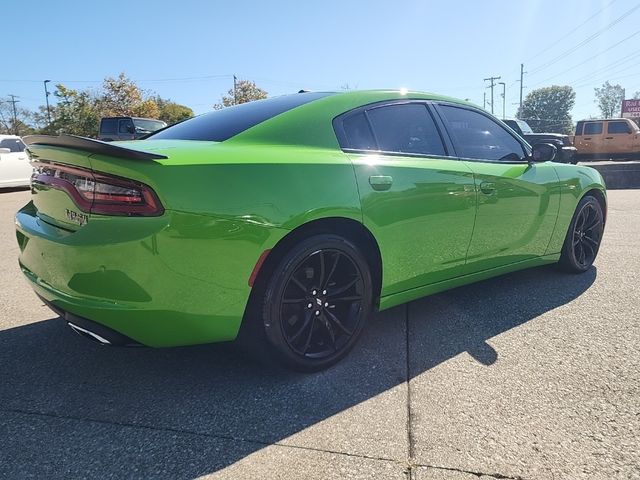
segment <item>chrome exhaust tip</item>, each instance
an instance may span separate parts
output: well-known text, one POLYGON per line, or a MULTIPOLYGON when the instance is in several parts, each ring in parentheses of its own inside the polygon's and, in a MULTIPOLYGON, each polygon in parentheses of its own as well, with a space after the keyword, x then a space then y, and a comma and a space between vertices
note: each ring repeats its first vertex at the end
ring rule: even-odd
POLYGON ((111 345, 111 342, 105 338, 97 334, 79 326, 71 322, 67 322, 67 323, 71 329, 80 335, 86 338, 96 341, 101 344, 107 345, 111 345))

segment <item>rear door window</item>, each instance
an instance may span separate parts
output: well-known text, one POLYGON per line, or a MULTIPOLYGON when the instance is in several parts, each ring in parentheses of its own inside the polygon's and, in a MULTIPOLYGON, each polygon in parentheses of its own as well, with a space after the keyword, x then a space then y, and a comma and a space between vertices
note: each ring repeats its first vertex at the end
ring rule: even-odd
POLYGON ((419 154, 441 156, 445 156, 446 152, 439 132, 425 104, 419 103, 399 104, 372 108, 366 114, 372 126, 379 149, 385 152, 419 154))
POLYGON ((343 147, 356 150, 377 150, 378 148, 368 121, 363 111, 347 117, 342 122, 346 143, 343 147))
POLYGON ((584 135, 595 135, 602 134, 603 130, 603 127, 602 122, 589 122, 591 123, 586 123, 584 126, 584 135))
POLYGON ((119 121, 119 127, 118 129, 119 133, 124 134, 128 134, 133 133, 134 129, 133 121, 130 119, 122 119, 120 120, 119 121))

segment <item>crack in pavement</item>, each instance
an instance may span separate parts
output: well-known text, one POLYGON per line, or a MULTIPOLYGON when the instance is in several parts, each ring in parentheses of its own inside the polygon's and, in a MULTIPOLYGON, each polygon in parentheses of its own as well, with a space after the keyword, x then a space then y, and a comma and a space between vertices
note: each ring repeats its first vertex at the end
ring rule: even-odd
POLYGON ((411 390, 411 375, 410 352, 410 316, 409 314, 410 302, 405 307, 406 361, 406 378, 407 398, 406 402, 407 410, 407 422, 406 427, 407 431, 408 451, 408 456, 407 460, 408 464, 407 471, 409 480, 414 478, 413 472, 418 468, 428 468, 469 474, 479 477, 485 476, 501 480, 525 480, 520 476, 510 476, 497 473, 489 473, 462 469, 451 467, 446 467, 415 463, 414 460, 414 443, 412 427, 411 390))
POLYGON ((41 412, 9 408, 11 409, 0 409, 0 412, 4 412, 35 416, 45 417, 63 420, 69 420, 81 422, 87 422, 129 428, 134 428, 196 436, 222 440, 233 441, 264 446, 272 446, 325 453, 370 460, 388 462, 398 464, 406 468, 411 468, 406 461, 389 458, 371 456, 359 454, 291 444, 285 444, 278 442, 268 442, 260 440, 237 437, 230 435, 200 432, 168 427, 158 427, 149 425, 126 422, 121 422, 99 419, 87 418, 51 413, 41 412))
POLYGON ((233 435, 216 434, 166 427, 158 427, 149 425, 126 422, 121 422, 56 414, 18 409, 0 409, 0 412, 14 413, 23 415, 36 416, 65 420, 69 420, 81 422, 87 422, 126 428, 144 429, 162 432, 168 432, 185 435, 190 435, 215 439, 247 443, 265 447, 272 446, 330 454, 362 459, 394 463, 404 468, 409 479, 413 478, 413 473, 416 468, 428 468, 469 474, 479 477, 485 476, 503 480, 526 480, 520 476, 510 476, 497 473, 488 473, 462 469, 409 462, 392 458, 380 457, 324 449, 277 442, 272 443, 259 440, 232 436, 233 435))
POLYGON ((414 452, 412 428, 411 395, 411 376, 409 352, 410 343, 409 336, 409 304, 405 304, 405 315, 406 353, 406 378, 407 398, 406 402, 407 406, 407 446, 408 450, 407 461, 411 464, 414 456, 414 452))
POLYGON ((412 469, 417 467, 456 472, 469 474, 474 476, 481 477, 485 476, 502 480, 525 480, 525 478, 518 475, 514 476, 506 475, 498 473, 491 473, 468 470, 458 468, 421 464, 417 464, 413 463, 410 467, 412 469))

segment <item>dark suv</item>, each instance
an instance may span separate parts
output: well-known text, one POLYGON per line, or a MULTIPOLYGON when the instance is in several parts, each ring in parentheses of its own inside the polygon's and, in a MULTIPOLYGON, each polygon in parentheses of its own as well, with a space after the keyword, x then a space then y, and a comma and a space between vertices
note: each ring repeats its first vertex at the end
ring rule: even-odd
POLYGON ((101 119, 98 137, 99 140, 107 141, 130 140, 138 139, 144 136, 167 126, 167 124, 163 121, 155 119, 121 116, 123 117, 105 117, 101 119))
POLYGON ((556 146, 557 152, 555 160, 559 162, 577 164, 576 154, 577 150, 572 144, 571 139, 568 135, 553 133, 534 133, 530 126, 525 121, 518 119, 504 119, 503 122, 527 141, 531 145, 539 143, 547 143, 556 146))

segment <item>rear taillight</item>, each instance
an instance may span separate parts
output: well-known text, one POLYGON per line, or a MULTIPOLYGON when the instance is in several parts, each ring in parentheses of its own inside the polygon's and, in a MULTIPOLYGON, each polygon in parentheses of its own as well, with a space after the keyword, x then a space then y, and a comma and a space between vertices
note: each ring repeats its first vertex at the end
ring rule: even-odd
POLYGON ((45 185, 65 191, 83 212, 108 215, 149 216, 158 216, 164 214, 164 209, 154 191, 146 185, 140 182, 99 172, 95 172, 81 168, 58 164, 37 161, 32 163, 35 169, 31 182, 45 185))

